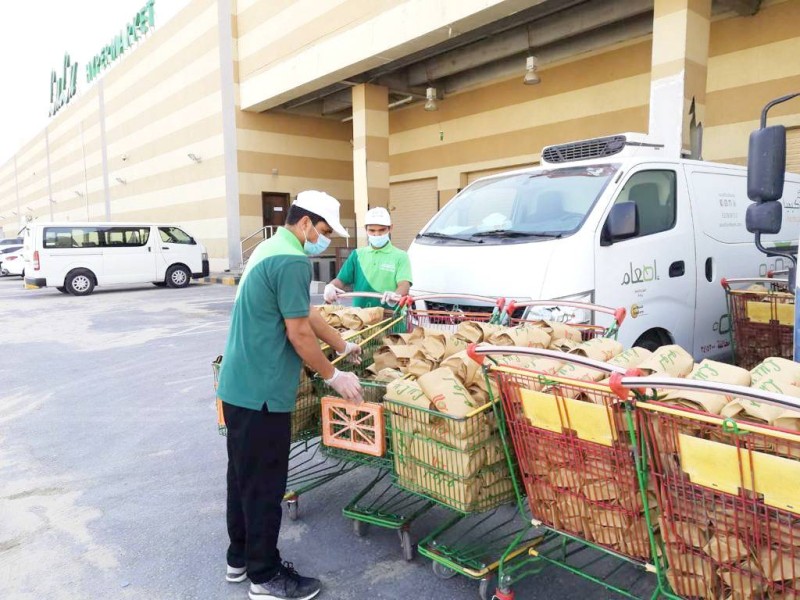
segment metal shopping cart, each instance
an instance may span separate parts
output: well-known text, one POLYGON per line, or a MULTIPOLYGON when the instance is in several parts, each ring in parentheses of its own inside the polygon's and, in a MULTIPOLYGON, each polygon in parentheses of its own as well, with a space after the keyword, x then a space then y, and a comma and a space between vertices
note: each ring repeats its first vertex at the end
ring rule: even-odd
POLYGON ((788 290, 788 283, 787 279, 769 278, 739 278, 737 279, 722 279, 721 283, 726 293, 726 298, 730 320, 729 326, 734 355, 734 361, 738 365, 749 370, 769 357, 793 358, 794 312, 795 295, 788 290), (752 288, 759 285, 764 289, 752 288))
POLYGON ((646 461, 635 433, 631 407, 617 398, 606 378, 615 372, 623 373, 625 369, 580 356, 539 349, 485 346, 471 349, 477 358, 507 355, 525 355, 536 358, 562 361, 574 367, 573 374, 605 379, 599 382, 566 378, 498 364, 496 359, 484 362, 486 376, 497 382, 502 403, 495 405, 508 463, 515 466, 514 490, 519 513, 525 519, 527 537, 535 533, 535 543, 520 557, 523 537, 513 540, 499 562, 499 584, 495 595, 501 600, 513 599, 512 584, 550 564, 557 565, 631 599, 648 593, 654 597, 657 590, 646 574, 658 570, 652 549, 654 525, 646 508, 652 500, 648 495, 646 461))
MULTIPOLYGON (((490 599, 495 591, 497 571, 504 559, 510 563, 525 557, 529 548, 539 542, 539 537, 512 502, 516 497, 512 474, 516 466, 506 457, 500 428, 484 439, 481 433, 485 421, 496 424, 496 401, 479 408, 461 420, 443 417, 437 412, 389 405, 396 475, 398 485, 431 499, 450 510, 452 516, 418 543, 419 552, 431 559, 434 572, 443 579, 459 574, 479 581, 479 595, 490 599), (485 486, 476 494, 472 482, 477 476, 497 487, 491 492, 484 491, 493 487, 485 486), (487 454, 486 465, 473 474, 476 463, 471 459, 482 453, 487 454), (430 435, 421 434, 431 421, 440 421, 440 431, 430 435), (462 450, 455 456, 454 449, 462 450)), ((552 307, 556 305, 606 313, 612 318, 608 328, 587 324, 579 326, 584 340, 608 334, 614 337, 625 311, 566 301, 535 301, 517 304, 498 300, 491 311, 477 313, 467 310, 430 310, 431 300, 447 299, 452 304, 453 296, 436 295, 414 298, 426 302, 425 310, 409 309, 409 322, 416 325, 453 330, 466 319, 515 325, 529 322, 522 318, 529 307, 552 307)), ((491 299, 482 299, 486 306, 492 306, 491 299)), ((475 301, 476 297, 465 297, 466 301, 475 301)))
POLYGON ((615 377, 614 386, 625 399, 631 390, 647 400, 636 402, 637 425, 650 456, 649 468, 657 497, 660 536, 658 548, 668 567, 660 581, 661 592, 672 598, 754 598, 787 599, 800 597, 800 435, 800 401, 796 398, 740 386, 656 377, 615 377), (680 408, 658 401, 656 390, 706 392, 768 406, 778 411, 791 426, 782 428, 680 408))

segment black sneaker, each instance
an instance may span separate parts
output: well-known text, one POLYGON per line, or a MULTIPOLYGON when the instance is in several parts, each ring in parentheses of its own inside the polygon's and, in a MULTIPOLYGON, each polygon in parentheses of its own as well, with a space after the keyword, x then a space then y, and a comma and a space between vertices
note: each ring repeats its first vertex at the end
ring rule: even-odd
POLYGON ((321 585, 318 579, 301 576, 293 567, 292 563, 284 562, 276 576, 269 581, 260 584, 250 583, 249 596, 250 600, 308 600, 315 597, 320 591, 321 585))

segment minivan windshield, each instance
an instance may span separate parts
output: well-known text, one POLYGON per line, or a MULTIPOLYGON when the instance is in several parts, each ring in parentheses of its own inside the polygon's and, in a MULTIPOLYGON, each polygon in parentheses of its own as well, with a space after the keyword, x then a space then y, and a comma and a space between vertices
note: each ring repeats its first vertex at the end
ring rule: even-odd
POLYGON ((501 238, 515 239, 558 238, 575 232, 581 225, 591 209, 619 168, 618 163, 546 169, 494 178, 474 183, 444 208, 419 237, 424 238, 482 243, 501 238))

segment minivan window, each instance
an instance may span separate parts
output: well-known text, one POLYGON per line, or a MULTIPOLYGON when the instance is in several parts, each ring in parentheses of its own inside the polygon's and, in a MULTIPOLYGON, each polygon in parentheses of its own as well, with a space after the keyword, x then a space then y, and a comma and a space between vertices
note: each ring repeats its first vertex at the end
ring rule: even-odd
POLYGON ((150 231, 150 227, 115 227, 111 228, 104 228, 102 231, 104 235, 104 241, 103 245, 106 247, 135 247, 144 246, 149 239, 150 231))
POLYGON ((176 227, 159 227, 159 231, 162 242, 166 243, 185 244, 193 244, 195 243, 192 237, 182 230, 176 227))
POLYGON ((493 239, 514 238, 560 237, 576 232, 619 168, 617 163, 539 170, 500 177, 474 183, 447 205, 434 219, 420 237, 444 239, 450 237, 461 242, 486 242, 493 239))
POLYGON ((99 230, 95 227, 48 227, 44 229, 44 239, 43 244, 45 248, 71 248, 94 247, 101 245, 100 242, 99 230))

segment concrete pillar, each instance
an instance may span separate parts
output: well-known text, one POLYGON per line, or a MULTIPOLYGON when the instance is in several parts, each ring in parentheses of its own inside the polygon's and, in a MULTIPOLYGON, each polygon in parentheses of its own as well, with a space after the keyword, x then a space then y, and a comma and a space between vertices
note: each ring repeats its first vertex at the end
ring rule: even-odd
POLYGON ((389 208, 389 134, 388 111, 388 88, 369 84, 360 84, 352 88, 353 124, 353 160, 354 182, 354 201, 358 246, 366 245, 367 241, 364 226, 365 213, 371 207, 381 206, 389 208))
POLYGON ((682 151, 687 155, 693 149, 695 156, 699 155, 699 143, 692 148, 692 133, 698 138, 697 129, 704 119, 710 27, 711 0, 655 0, 652 55, 649 133, 657 141, 665 144, 666 156, 679 157, 682 151))

